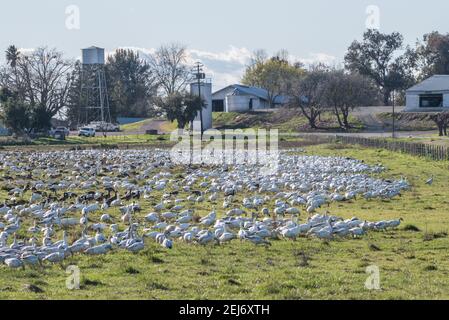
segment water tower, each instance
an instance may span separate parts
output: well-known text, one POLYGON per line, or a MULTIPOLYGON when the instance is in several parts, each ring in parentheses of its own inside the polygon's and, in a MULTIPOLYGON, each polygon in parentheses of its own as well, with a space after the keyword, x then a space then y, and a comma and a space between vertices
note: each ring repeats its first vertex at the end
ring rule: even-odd
POLYGON ((82 50, 81 88, 81 105, 79 117, 79 126, 87 125, 93 122, 102 122, 111 123, 112 121, 110 111, 107 87, 105 69, 105 49, 92 46, 82 50))

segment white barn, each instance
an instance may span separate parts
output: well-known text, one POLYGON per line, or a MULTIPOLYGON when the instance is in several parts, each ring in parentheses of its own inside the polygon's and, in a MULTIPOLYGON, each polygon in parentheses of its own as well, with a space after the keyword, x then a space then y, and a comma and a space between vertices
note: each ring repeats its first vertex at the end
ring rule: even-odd
MULTIPOLYGON (((214 112, 242 112, 256 110, 266 109, 270 108, 269 97, 267 90, 260 88, 235 84, 224 88, 212 94, 212 104, 214 112)), ((288 99, 284 96, 279 96, 275 98, 275 107, 288 103, 288 99)))
POLYGON ((449 111, 449 75, 435 75, 412 87, 406 91, 406 107, 405 112, 432 112, 449 111))

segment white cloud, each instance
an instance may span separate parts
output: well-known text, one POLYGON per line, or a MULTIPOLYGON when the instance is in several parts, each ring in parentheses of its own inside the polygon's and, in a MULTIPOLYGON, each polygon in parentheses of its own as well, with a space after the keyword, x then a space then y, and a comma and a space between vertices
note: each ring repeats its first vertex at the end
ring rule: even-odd
MULTIPOLYGON (((220 52, 214 52, 195 49, 188 49, 187 63, 192 65, 198 61, 203 62, 206 75, 212 79, 214 90, 217 90, 226 86, 240 82, 246 67, 250 61, 252 53, 250 50, 244 47, 239 48, 231 45, 227 50, 220 52)), ((331 55, 324 53, 310 53, 307 57, 303 58, 292 55, 288 56, 291 61, 300 61, 306 65, 310 65, 316 63, 324 63, 329 65, 333 65, 337 63, 337 58, 331 55)), ((121 47, 121 49, 130 49, 139 52, 142 58, 149 58, 156 50, 155 48, 121 47)), ((114 51, 106 53, 111 55, 114 51)))
POLYGON ((18 50, 21 54, 26 55, 28 55, 32 53, 37 49, 33 48, 19 48, 18 50))
POLYGON ((327 65, 333 65, 337 62, 337 58, 335 56, 329 55, 325 53, 312 53, 306 58, 300 58, 299 60, 305 64, 308 65, 319 63, 323 63, 327 65))

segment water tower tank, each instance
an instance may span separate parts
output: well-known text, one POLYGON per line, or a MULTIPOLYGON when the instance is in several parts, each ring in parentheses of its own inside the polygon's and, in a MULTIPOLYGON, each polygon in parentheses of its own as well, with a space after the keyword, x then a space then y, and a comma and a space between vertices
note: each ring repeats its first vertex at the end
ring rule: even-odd
POLYGON ((104 65, 105 63, 105 52, 104 54, 105 49, 93 46, 85 49, 82 49, 82 63, 86 65, 99 65, 97 64, 104 65))

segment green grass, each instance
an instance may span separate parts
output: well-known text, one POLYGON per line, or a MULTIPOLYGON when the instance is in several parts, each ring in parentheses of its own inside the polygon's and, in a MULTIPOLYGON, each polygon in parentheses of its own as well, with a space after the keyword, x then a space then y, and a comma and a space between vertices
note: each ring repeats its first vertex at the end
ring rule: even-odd
POLYGON ((125 135, 109 136, 105 137, 98 135, 95 137, 86 137, 70 136, 64 141, 52 138, 39 138, 34 140, 26 141, 15 140, 10 138, 5 138, 0 140, 0 146, 51 146, 73 146, 78 145, 82 146, 91 145, 118 145, 155 144, 169 141, 169 136, 165 135, 147 135, 143 134, 139 135, 135 135, 123 134, 125 135))
MULTIPOLYGON (((395 116, 396 123, 395 123, 397 130, 406 131, 419 131, 438 130, 435 122, 429 119, 429 115, 426 113, 407 113, 404 112, 400 113, 396 113, 395 116)), ((383 122, 385 128, 391 128, 393 115, 392 113, 381 113, 376 115, 379 120, 383 122)))
MULTIPOLYGON (((432 161, 393 152, 340 145, 320 145, 306 148, 306 154, 313 155, 354 157, 371 164, 383 163, 389 170, 380 177, 395 178, 406 177, 413 187, 400 198, 389 201, 360 199, 352 202, 334 204, 321 210, 347 218, 357 216, 362 219, 376 220, 404 218, 404 223, 400 230, 376 233, 372 233, 359 240, 344 239, 330 242, 301 238, 297 242, 274 241, 271 248, 258 247, 237 241, 227 245, 203 248, 176 242, 173 251, 167 251, 148 240, 146 250, 136 255, 121 251, 100 257, 75 256, 66 260, 65 265, 78 265, 82 276, 81 290, 71 291, 65 288, 67 273, 59 266, 47 266, 42 270, 11 270, 0 265, 0 299, 7 299, 449 299, 449 239, 447 235, 449 228, 449 190, 447 186, 449 179, 449 163, 432 161), (366 266, 377 265, 380 269, 382 291, 370 291, 363 288, 367 277, 366 266), (26 285, 37 285, 44 293, 31 293, 24 289, 26 285), (424 183, 431 175, 435 175, 435 182, 431 187, 424 183)), ((150 211, 161 195, 157 193, 151 201, 140 201, 143 207, 142 216, 150 211)), ((204 203, 195 206, 196 212, 203 216, 211 210, 210 204, 204 203)), ((182 168, 176 168, 173 173, 182 174, 182 168)), ((118 212, 113 210, 112 215, 118 220, 118 212)), ((98 221, 100 214, 96 214, 92 219, 98 221)), ((62 231, 57 229, 57 236, 61 236, 62 231)), ((0 200, 6 196, 2 190, 0 200)))
POLYGON ((120 126, 120 130, 123 132, 136 132, 142 129, 143 126, 147 125, 153 121, 153 119, 146 119, 146 120, 133 123, 125 125, 120 126))
MULTIPOLYGON (((125 133, 135 133, 143 130, 145 126, 149 125, 152 122, 156 120, 157 119, 146 119, 146 120, 126 125, 121 126, 121 131, 125 133)), ((170 132, 174 131, 177 127, 177 121, 173 122, 165 121, 161 124, 160 128, 160 132, 170 132)))
POLYGON ((428 134, 430 135, 420 136, 414 136, 403 138, 384 138, 387 140, 391 142, 395 141, 398 142, 406 142, 421 143, 433 145, 448 146, 449 146, 449 137, 445 136, 441 137, 437 134, 428 134))
MULTIPOLYGON (((300 112, 298 109, 280 109, 275 111, 265 112, 249 112, 241 113, 237 112, 225 113, 213 113, 213 119, 214 127, 218 128, 239 129, 245 129, 249 128, 256 129, 278 129, 280 132, 287 133, 310 131, 318 131, 311 129, 307 120, 300 112)), ((329 112, 324 112, 318 122, 319 130, 323 131, 330 130, 340 130, 335 116, 329 112)), ((353 127, 351 131, 358 131, 363 129, 363 125, 357 117, 350 116, 349 121, 353 127)))

